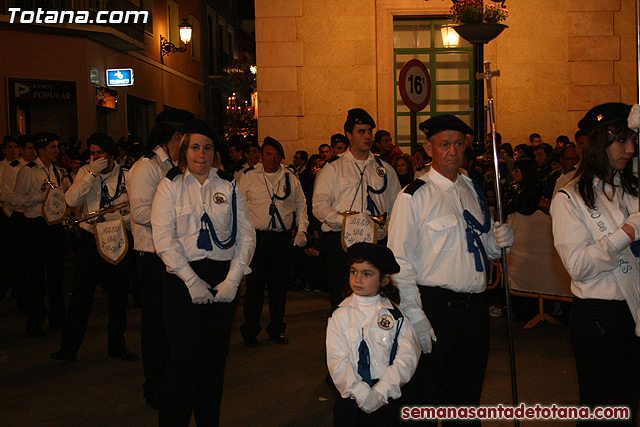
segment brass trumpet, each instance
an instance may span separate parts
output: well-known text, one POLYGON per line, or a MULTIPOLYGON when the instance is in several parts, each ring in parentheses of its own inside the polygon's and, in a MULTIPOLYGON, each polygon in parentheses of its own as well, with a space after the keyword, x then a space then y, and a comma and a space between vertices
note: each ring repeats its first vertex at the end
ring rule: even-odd
POLYGON ((70 229, 76 225, 81 223, 86 222, 93 225, 93 224, 105 221, 104 216, 105 214, 114 212, 119 211, 123 216, 129 213, 129 201, 102 208, 98 210, 88 213, 84 216, 78 219, 67 221, 65 225, 70 229))
MULTIPOLYGON (((372 221, 382 228, 384 227, 386 223, 387 213, 385 213, 377 216, 369 215, 372 221)), ((353 211, 347 211, 343 212, 337 212, 343 216, 347 216, 360 213, 361 212, 353 211)))

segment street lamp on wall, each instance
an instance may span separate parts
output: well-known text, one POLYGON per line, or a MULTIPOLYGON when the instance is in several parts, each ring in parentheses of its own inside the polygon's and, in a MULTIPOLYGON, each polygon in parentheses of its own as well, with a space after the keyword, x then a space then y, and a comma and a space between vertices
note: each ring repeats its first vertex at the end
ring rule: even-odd
POLYGON ((192 34, 192 27, 185 17, 182 23, 178 26, 179 28, 180 38, 184 46, 178 47, 176 46, 161 35, 160 37, 161 43, 160 50, 161 48, 161 62, 163 62, 163 57, 170 53, 181 52, 185 52, 188 44, 191 40, 192 34))
POLYGON ((443 24, 441 27, 441 32, 443 43, 443 48, 457 48, 459 45, 459 35, 454 29, 454 25, 450 24, 443 24))

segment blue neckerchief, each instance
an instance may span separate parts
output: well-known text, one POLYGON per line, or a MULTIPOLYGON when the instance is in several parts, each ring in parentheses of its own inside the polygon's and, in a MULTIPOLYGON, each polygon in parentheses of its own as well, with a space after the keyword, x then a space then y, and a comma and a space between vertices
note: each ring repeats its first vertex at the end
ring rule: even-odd
POLYGON ((398 337, 404 320, 403 316, 397 323, 396 331, 390 355, 389 366, 393 365, 397 352, 398 346, 398 337))
POLYGON ((124 176, 124 170, 120 166, 120 170, 118 175, 118 179, 114 196, 110 198, 107 186, 101 178, 101 193, 100 208, 107 207, 121 195, 121 190, 123 182, 124 176))
POLYGON ((488 259, 484 245, 481 239, 481 235, 488 232, 491 228, 491 220, 488 202, 482 190, 476 181, 472 180, 476 192, 480 200, 481 206, 484 213, 484 223, 480 224, 476 218, 465 208, 463 212, 463 216, 467 224, 466 232, 466 236, 468 251, 474 254, 476 271, 480 272, 485 270, 488 284, 490 281, 490 270, 488 264, 488 259))
POLYGON ((363 334, 363 330, 361 328, 362 336, 363 336, 358 349, 359 356, 358 363, 358 367, 357 371, 361 378, 365 382, 370 386, 372 386, 371 374, 370 369, 370 356, 369 349, 364 338, 363 334))
MULTIPOLYGON (((385 173, 383 180, 383 186, 379 189, 375 189, 367 184, 367 209, 372 216, 378 216, 382 214, 373 200, 370 193, 377 194, 382 194, 386 190, 388 182, 387 174, 385 173)), ((358 189, 360 189, 362 185, 362 181, 364 173, 366 167, 361 171, 356 163, 356 166, 360 172, 360 179, 358 189)), ((375 160, 380 168, 384 168, 380 159, 376 156, 374 156, 375 160)), ((355 194, 350 209, 351 211, 357 195, 358 191, 357 189, 355 194)))
POLYGON ((222 241, 218 238, 215 230, 210 218, 205 210, 201 218, 201 227, 197 242, 197 248, 209 251, 214 250, 211 241, 211 237, 217 247, 224 250, 231 248, 235 244, 237 232, 237 212, 236 189, 236 183, 233 184, 232 201, 232 228, 231 235, 226 240, 222 241))
POLYGON ((278 210, 276 204, 276 200, 284 200, 288 198, 291 193, 291 188, 290 184, 289 173, 285 173, 285 192, 283 196, 278 196, 275 190, 271 200, 271 204, 269 208, 270 221, 269 224, 268 229, 274 229, 277 227, 276 218, 283 231, 288 231, 278 210))

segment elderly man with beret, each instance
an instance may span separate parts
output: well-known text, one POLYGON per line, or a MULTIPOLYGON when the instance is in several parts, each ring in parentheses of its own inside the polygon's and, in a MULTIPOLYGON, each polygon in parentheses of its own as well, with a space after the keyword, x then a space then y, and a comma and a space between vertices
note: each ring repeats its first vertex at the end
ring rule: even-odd
POLYGON ((488 307, 483 292, 486 288, 490 270, 489 260, 500 258, 502 248, 508 248, 513 242, 513 231, 509 225, 492 222, 487 201, 481 188, 473 181, 459 172, 464 156, 466 134, 472 134, 472 129, 454 115, 438 115, 420 124, 420 129, 426 133, 425 151, 433 158, 431 170, 405 188, 397 198, 391 218, 388 243, 401 267, 400 273, 394 277, 401 293, 401 307, 414 327, 423 352, 414 380, 418 383, 419 404, 435 406, 477 406, 480 400, 489 347, 489 322, 488 307))

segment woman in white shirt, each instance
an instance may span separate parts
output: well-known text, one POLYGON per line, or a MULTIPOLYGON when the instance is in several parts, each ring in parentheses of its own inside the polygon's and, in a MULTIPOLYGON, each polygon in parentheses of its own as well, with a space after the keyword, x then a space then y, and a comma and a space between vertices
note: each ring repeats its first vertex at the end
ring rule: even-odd
MULTIPOLYGON (((635 425, 636 413, 640 388, 640 339, 636 335, 639 330, 636 325, 640 301, 637 251, 633 242, 640 239, 640 214, 638 210, 638 179, 633 173, 632 158, 636 155, 637 133, 629 128, 627 121, 631 107, 620 103, 608 103, 593 108, 579 123, 579 128, 588 133, 588 141, 584 149, 581 163, 574 177, 552 200, 551 211, 555 246, 572 280, 571 285, 574 298, 570 323, 571 335, 579 381, 581 406, 628 406, 631 410, 631 419, 620 421, 615 425, 635 425)), ((590 423, 578 421, 578 425, 586 425, 590 423)))
POLYGON ((159 185, 153 201, 151 218, 154 246, 167 268, 162 287, 163 316, 170 347, 170 358, 160 397, 159 426, 188 426, 192 411, 197 425, 218 425, 225 361, 228 350, 231 327, 237 305, 237 290, 243 276, 250 272, 249 264, 255 250, 255 230, 251 223, 245 197, 236 188, 236 182, 229 174, 212 167, 218 155, 219 138, 213 129, 201 119, 186 123, 180 147, 178 166, 170 170, 159 185))

